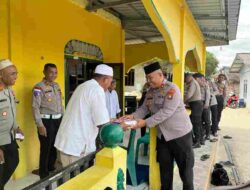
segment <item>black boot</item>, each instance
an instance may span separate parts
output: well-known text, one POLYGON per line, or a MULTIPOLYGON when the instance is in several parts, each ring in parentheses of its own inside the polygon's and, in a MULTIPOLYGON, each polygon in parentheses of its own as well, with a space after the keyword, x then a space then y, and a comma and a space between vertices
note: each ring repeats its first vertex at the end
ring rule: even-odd
POLYGON ((201 146, 199 142, 195 142, 197 143, 194 143, 192 147, 195 148, 200 148, 201 146))

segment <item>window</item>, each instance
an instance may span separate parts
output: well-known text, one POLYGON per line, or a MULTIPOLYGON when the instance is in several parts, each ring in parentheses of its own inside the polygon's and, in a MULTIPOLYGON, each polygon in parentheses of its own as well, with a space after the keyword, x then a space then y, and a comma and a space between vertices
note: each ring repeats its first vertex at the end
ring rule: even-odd
POLYGON ((129 71, 130 72, 126 74, 125 79, 125 85, 128 86, 134 86, 135 71, 136 70, 132 69, 129 71))
POLYGON ((246 98, 247 98, 247 80, 244 80, 243 93, 243 97, 246 98))

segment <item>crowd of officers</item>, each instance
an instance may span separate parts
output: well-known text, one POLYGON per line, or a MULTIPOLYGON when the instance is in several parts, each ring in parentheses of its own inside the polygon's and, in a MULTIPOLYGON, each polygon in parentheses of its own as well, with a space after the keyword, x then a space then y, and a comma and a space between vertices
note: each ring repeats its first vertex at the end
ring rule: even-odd
POLYGON ((210 80, 206 80, 205 75, 198 73, 193 74, 189 73, 185 73, 185 84, 184 101, 187 107, 191 108, 191 113, 190 117, 193 127, 193 148, 199 148, 205 144, 205 140, 210 140, 210 134, 217 138, 217 131, 220 130, 219 125, 221 117, 222 112, 226 105, 226 93, 227 87, 225 82, 226 78, 224 74, 219 74, 218 78, 214 81, 210 80))
MULTIPOLYGON (((215 84, 205 80, 204 76, 198 73, 194 75, 189 74, 185 75, 186 88, 184 102, 182 96, 180 89, 174 83, 167 81, 158 62, 154 62, 144 66, 144 69, 149 87, 145 95, 145 98, 137 111, 130 115, 125 115, 118 119, 121 123, 121 126, 124 130, 142 128, 146 127, 150 128, 157 127, 157 160, 160 166, 161 190, 169 190, 173 189, 173 177, 174 161, 177 163, 184 190, 193 190, 193 174, 194 158, 193 147, 198 147, 202 144, 204 144, 203 125, 206 132, 205 138, 209 139, 210 131, 210 124, 209 107, 212 113, 212 134, 216 136, 220 119, 221 113, 224 107, 226 86, 223 84, 224 76, 220 75, 218 80, 215 84), (123 119, 134 119, 137 121, 136 125, 128 126, 123 119), (190 106, 191 110, 191 117, 189 118, 185 108, 185 104, 190 106)), ((41 82, 37 83, 32 90, 32 109, 34 118, 37 128, 40 145, 40 151, 39 174, 41 179, 47 177, 51 171, 55 170, 55 162, 57 158, 57 150, 59 151, 63 167, 96 150, 95 142, 100 127, 109 122, 115 121, 110 118, 106 105, 105 93, 109 88, 113 79, 113 68, 103 64, 97 66, 94 72, 93 79, 87 81, 77 87, 70 100, 65 112, 62 103, 62 93, 59 85, 54 81, 57 77, 57 68, 55 64, 48 63, 44 67, 44 77, 41 82)), ((0 60, 0 190, 3 190, 5 185, 15 170, 19 162, 18 151, 18 147, 15 136, 23 133, 16 123, 16 100, 15 95, 11 88, 15 83, 17 76, 17 70, 14 64, 8 60, 0 60)))
MULTIPOLYGON (((49 64, 44 65, 44 77, 41 82, 35 85, 31 93, 33 94, 32 107, 34 119, 37 126, 38 136, 40 143, 40 153, 39 174, 41 179, 49 175, 49 172, 55 170, 55 162, 57 158, 57 152, 54 146, 55 138, 63 115, 62 96, 61 90, 58 84, 54 82, 57 76, 57 69, 55 64, 49 64)), ((19 101, 16 99, 15 94, 11 87, 15 84, 17 77, 17 68, 10 60, 4 59, 6 60, 0 60, 0 190, 3 190, 5 185, 13 174, 19 162, 18 143, 17 145, 16 140, 23 140, 24 136, 23 132, 19 127, 16 120, 16 105, 19 101)))

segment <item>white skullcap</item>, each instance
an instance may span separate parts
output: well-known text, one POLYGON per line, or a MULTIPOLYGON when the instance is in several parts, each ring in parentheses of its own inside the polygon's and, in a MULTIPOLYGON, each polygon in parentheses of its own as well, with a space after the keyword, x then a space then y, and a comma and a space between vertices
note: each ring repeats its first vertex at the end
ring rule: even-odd
POLYGON ((5 68, 13 65, 13 64, 10 60, 6 59, 1 61, 0 62, 0 70, 4 69, 5 68))
POLYGON ((103 75, 112 76, 113 78, 113 68, 109 66, 104 64, 99 64, 101 65, 98 65, 95 69, 94 73, 103 75))

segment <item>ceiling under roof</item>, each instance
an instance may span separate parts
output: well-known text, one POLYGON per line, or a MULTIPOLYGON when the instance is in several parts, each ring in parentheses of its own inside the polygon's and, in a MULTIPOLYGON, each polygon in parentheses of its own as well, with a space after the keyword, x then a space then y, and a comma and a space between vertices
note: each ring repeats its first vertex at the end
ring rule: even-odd
MULTIPOLYGON (((186 0, 188 5, 202 32, 206 42, 207 47, 208 46, 227 45, 230 40, 236 39, 236 37, 238 22, 241 0, 186 0)), ((126 44, 134 44, 152 42, 163 41, 162 35, 154 25, 146 11, 141 1, 142 0, 88 0, 89 4, 86 8, 87 10, 92 11, 102 8, 116 16, 120 18, 126 33, 126 44)))

